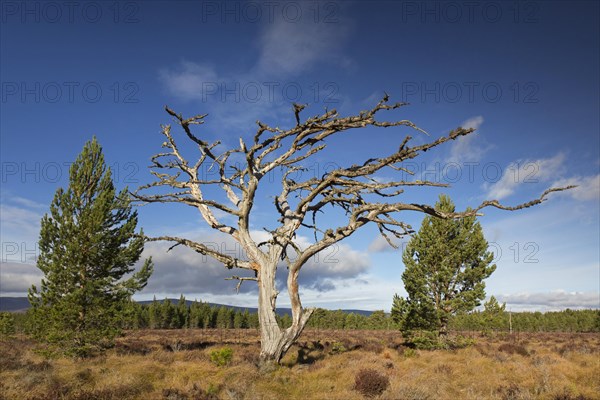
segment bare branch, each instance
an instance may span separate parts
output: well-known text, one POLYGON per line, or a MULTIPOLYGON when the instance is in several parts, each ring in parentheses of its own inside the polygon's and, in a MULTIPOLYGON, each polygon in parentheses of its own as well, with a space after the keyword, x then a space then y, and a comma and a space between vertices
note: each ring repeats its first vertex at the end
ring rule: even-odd
MULTIPOLYGON (((310 255, 348 236, 369 222, 376 224, 383 237, 392 245, 389 235, 398 238, 411 232, 411 228, 391 215, 401 211, 416 211, 445 218, 456 218, 476 214, 485 207, 494 207, 505 210, 517 210, 541 203, 548 193, 566 188, 550 189, 539 199, 513 207, 504 206, 496 201, 485 201, 476 209, 450 215, 443 214, 428 205, 376 200, 381 199, 395 199, 403 193, 405 187, 421 186, 446 187, 444 183, 406 179, 381 182, 375 175, 386 168, 414 175, 402 163, 446 142, 472 133, 474 129, 457 128, 447 135, 421 145, 409 146, 410 136, 405 136, 397 150, 388 156, 371 158, 361 163, 333 169, 322 176, 295 181, 290 178, 294 172, 305 171, 301 163, 326 148, 325 139, 334 134, 369 126, 385 128, 404 126, 425 133, 409 120, 381 121, 374 119, 382 111, 397 110, 407 104, 402 102, 390 104, 387 93, 373 108, 348 117, 340 117, 335 109, 302 121, 300 115, 306 105, 293 104, 296 125, 289 129, 273 128, 257 120, 258 129, 249 148, 241 137, 239 148, 229 150, 217 156, 212 152, 220 142, 209 143, 192 134, 191 125, 203 125, 206 114, 185 118, 167 107, 166 111, 175 118, 190 140, 197 144, 200 154, 198 161, 192 167, 182 155, 168 125, 162 128, 167 141, 162 145, 169 150, 152 156, 153 168, 175 172, 162 173, 151 171, 158 181, 142 186, 133 195, 136 199, 146 202, 177 202, 197 208, 209 226, 229 234, 242 245, 253 261, 259 264, 265 261, 285 258, 287 246, 291 246, 299 255, 297 263, 305 262, 304 254, 310 255), (275 168, 282 168, 282 190, 273 203, 279 216, 280 227, 270 231, 271 239, 257 245, 251 238, 249 219, 260 180, 275 168), (334 229, 319 229, 316 216, 327 206, 335 207, 346 213, 347 223, 334 229), (302 226, 314 230, 315 243, 302 251, 295 241, 295 233, 302 226), (233 206, 227 206, 216 200, 205 199, 203 189, 210 185, 220 186, 233 206), (220 222, 213 210, 222 212, 237 220, 236 227, 220 222), (164 186, 181 189, 172 193, 144 194, 140 192, 164 186), (245 164, 240 167, 229 162, 229 157, 237 153, 244 156, 245 164), (209 180, 202 174, 214 171, 209 180)), ((227 258, 228 266, 233 262, 227 258)))
POLYGON ((244 261, 226 254, 224 254, 203 244, 188 239, 170 236, 148 237, 144 235, 144 239, 149 242, 156 241, 165 241, 176 242, 167 250, 169 251, 180 245, 184 245, 192 249, 201 254, 209 256, 224 264, 228 269, 237 268, 252 270, 256 271, 257 269, 256 265, 249 261, 244 261))
POLYGON ((540 204, 548 199, 546 198, 550 193, 563 191, 572 189, 578 186, 574 185, 558 188, 551 188, 543 192, 539 198, 514 206, 506 206, 501 204, 496 200, 486 201, 482 202, 479 206, 472 210, 456 213, 447 213, 441 212, 430 206, 419 204, 411 204, 411 210, 416 211, 420 211, 441 218, 460 218, 472 216, 482 216, 483 214, 478 212, 487 207, 494 207, 502 210, 513 211, 524 209, 540 204))
POLYGON ((237 292, 244 280, 257 280, 259 288, 259 316, 262 338, 274 348, 281 345, 278 351, 286 351, 301 332, 313 310, 304 310, 300 301, 298 277, 302 267, 312 256, 351 235, 365 225, 374 224, 387 242, 394 247, 393 237, 397 239, 413 232, 412 227, 399 219, 401 211, 415 211, 442 218, 458 218, 481 215, 480 211, 488 206, 511 211, 527 208, 542 203, 550 193, 566 190, 573 186, 548 189, 537 199, 514 206, 503 205, 495 200, 482 202, 478 207, 461 212, 444 213, 429 205, 398 201, 406 187, 448 187, 443 183, 414 179, 414 174, 405 163, 444 143, 472 133, 474 129, 456 128, 447 135, 420 145, 410 146, 411 135, 398 140, 399 146, 386 155, 367 157, 364 161, 345 167, 337 166, 319 176, 297 178, 295 172, 307 173, 306 161, 327 149, 328 138, 356 129, 405 127, 428 134, 407 119, 387 121, 379 118, 381 114, 402 108, 406 103, 390 103, 386 93, 373 108, 342 118, 336 110, 326 110, 322 114, 302 119, 301 114, 307 105, 293 104, 295 124, 288 128, 272 127, 259 121, 252 142, 239 137, 239 145, 217 155, 219 140, 211 143, 192 133, 193 125, 203 125, 206 114, 186 118, 166 107, 168 113, 197 147, 198 159, 191 164, 180 151, 170 125, 162 126, 162 133, 165 138, 162 151, 151 158, 151 172, 156 180, 139 188, 132 195, 136 200, 147 203, 179 203, 196 208, 210 227, 227 234, 241 246, 249 260, 242 260, 200 243, 179 237, 165 236, 145 239, 149 241, 173 241, 172 248, 182 244, 202 254, 210 256, 230 268, 240 268, 255 271, 255 277, 232 276, 229 280, 238 280, 237 292), (275 228, 266 229, 270 238, 257 244, 250 235, 250 219, 261 180, 270 173, 278 170, 282 172, 281 189, 274 201, 277 220, 275 228), (278 292, 275 283, 276 270, 282 259, 288 264, 287 288, 292 308, 292 326, 282 331, 277 325, 275 309, 278 292), (341 212, 342 223, 335 228, 322 226, 317 219, 329 206, 341 212), (300 242, 296 232, 303 227, 314 232, 314 242, 308 245, 300 242), (215 198, 213 188, 222 190, 229 204, 222 204, 223 196, 215 198), (384 181, 378 177, 381 172, 392 175, 392 179, 384 181), (290 260, 288 249, 295 251, 295 260, 290 260), (410 178, 398 178, 397 172, 402 172, 410 178))
POLYGON ((237 285, 236 286, 236 293, 239 293, 240 288, 242 283, 245 281, 257 281, 259 280, 255 277, 245 277, 233 276, 229 278, 225 278, 225 280, 237 280, 239 281, 237 285))

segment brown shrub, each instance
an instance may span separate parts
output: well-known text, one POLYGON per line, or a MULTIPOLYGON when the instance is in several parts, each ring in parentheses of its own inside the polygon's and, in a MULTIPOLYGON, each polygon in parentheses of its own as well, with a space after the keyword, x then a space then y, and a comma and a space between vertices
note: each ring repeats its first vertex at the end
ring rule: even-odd
POLYGON ((53 377, 46 374, 48 373, 38 372, 33 372, 25 375, 21 377, 20 382, 20 386, 24 388, 27 391, 31 391, 39 387, 43 387, 43 386, 48 384, 53 385, 52 381, 53 377))
POLYGON ((117 355, 123 356, 126 355, 146 355, 151 352, 151 348, 144 343, 140 340, 132 341, 128 343, 123 343, 121 342, 116 344, 115 348, 117 355))
POLYGON ((481 355, 485 356, 489 356, 490 354, 490 348, 489 344, 478 343, 474 345, 474 347, 481 355))
POLYGON ((520 400, 527 397, 528 392, 516 384, 513 383, 507 386, 501 386, 496 390, 500 396, 502 400, 520 400))
MULTIPOLYGON (((71 393, 72 388, 59 379, 53 375, 45 376, 39 383, 35 383, 31 388, 31 386, 27 388, 28 391, 32 390, 36 387, 40 385, 45 381, 47 387, 44 394, 39 396, 29 397, 28 400, 62 400, 60 399, 70 398, 69 394, 71 393)), ((32 374, 33 375, 40 376, 39 373, 32 374)))
POLYGON ((103 388, 92 390, 83 390, 75 392, 68 397, 71 400, 121 400, 138 398, 141 394, 152 390, 152 386, 148 384, 133 383, 135 384, 125 385, 125 384, 113 387, 103 388))
POLYGON ((392 357, 391 352, 387 349, 384 351, 383 351, 382 355, 384 359, 391 359, 392 357))
POLYGON ((532 364, 537 367, 539 367, 545 365, 550 365, 558 363, 553 359, 548 356, 534 356, 532 360, 532 364))
POLYGON ((373 352, 377 354, 379 354, 383 352, 385 348, 385 347, 381 342, 377 341, 367 341, 359 347, 362 349, 369 352, 373 352))
POLYGON ((41 372, 48 371, 53 368, 52 367, 52 366, 47 360, 43 360, 42 362, 36 363, 30 361, 26 364, 26 368, 28 371, 35 372, 41 372))
POLYGON ((528 356, 531 354, 530 353, 523 345, 515 343, 503 343, 505 344, 501 344, 498 348, 499 351, 508 353, 509 354, 518 354, 522 356, 528 356))
POLYGON ((556 394, 553 398, 552 396, 552 400, 592 400, 582 395, 580 395, 576 396, 571 394, 567 391, 564 392, 559 394, 556 394))
POLYGON ((589 346, 587 342, 579 343, 571 342, 564 345, 557 349, 557 353, 564 357, 570 353, 590 354, 594 353, 593 349, 589 346))
POLYGON ((226 374, 224 381, 226 382, 223 386, 223 393, 221 394, 223 399, 232 400, 253 399, 260 398, 256 394, 252 394, 254 384, 261 379, 261 375, 259 371, 255 369, 244 368, 239 370, 240 371, 226 374))
POLYGON ((202 362, 206 361, 207 362, 210 360, 209 355, 204 352, 205 351, 193 350, 190 350, 182 352, 181 360, 188 362, 198 362, 198 361, 202 362))
POLYGON ((372 369, 361 369, 355 377, 355 382, 354 389, 366 397, 374 397, 380 395, 388 388, 390 383, 388 377, 372 369))
POLYGON ((17 370, 24 366, 18 346, 10 346, 7 344, 1 343, 0 350, 0 371, 17 370))
POLYGON ((260 358, 259 359, 260 353, 259 349, 255 346, 246 346, 241 348, 238 352, 238 354, 242 361, 256 366, 259 364, 260 358))
POLYGON ((175 361, 175 357, 173 353, 172 352, 160 351, 155 351, 157 352, 152 352, 151 356, 152 360, 153 360, 165 365, 169 365, 173 363, 175 361))
POLYGON ((188 390, 172 388, 162 389, 162 398, 166 400, 218 400, 218 396, 215 394, 222 388, 215 388, 211 386, 208 390, 202 389, 198 384, 194 383, 192 387, 188 390))
POLYGON ((430 400, 434 398, 424 389, 420 387, 416 386, 403 386, 389 396, 389 399, 398 400, 396 399, 409 400, 430 400))
POLYGON ((76 377, 80 382, 84 383, 88 383, 93 382, 94 378, 92 372, 90 368, 86 368, 86 369, 80 371, 76 373, 76 377))
POLYGON ((439 364, 434 367, 434 371, 437 373, 442 374, 449 375, 451 374, 453 370, 452 366, 451 366, 447 364, 439 364))

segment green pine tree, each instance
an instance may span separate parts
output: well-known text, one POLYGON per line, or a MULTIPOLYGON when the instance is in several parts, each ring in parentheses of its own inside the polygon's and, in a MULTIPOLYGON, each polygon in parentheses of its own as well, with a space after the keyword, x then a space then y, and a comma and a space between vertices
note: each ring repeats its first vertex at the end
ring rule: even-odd
POLYGON ((500 314, 505 311, 506 305, 506 303, 500 304, 495 297, 496 296, 491 296, 489 300, 488 301, 484 303, 484 312, 490 314, 500 314))
MULTIPOLYGON (((475 216, 458 219, 443 219, 431 216, 426 216, 418 233, 411 238, 403 255, 403 261, 406 268, 402 277, 408 295, 404 318, 404 330, 417 329, 438 330, 441 335, 446 335, 449 317, 458 312, 468 312, 478 306, 485 297, 485 285, 484 280, 492 274, 496 267, 492 262, 493 254, 488 251, 488 244, 483 235, 482 229, 475 216)), ((441 195, 435 206, 438 210, 450 213, 456 210, 449 196, 441 195)))
POLYGON ((492 330, 497 330, 503 328, 503 317, 505 313, 506 304, 505 303, 501 305, 494 296, 491 296, 489 300, 484 303, 484 309, 482 314, 482 318, 484 326, 484 332, 488 332, 492 330))
POLYGON ((177 305, 177 312, 178 324, 177 328, 189 328, 190 311, 185 298, 181 293, 179 301, 177 305))
POLYGON ((234 313, 233 326, 236 329, 243 329, 247 328, 247 320, 246 313, 241 311, 237 311, 234 313))
POLYGON ((398 294, 394 294, 392 306, 391 311, 391 317, 393 322, 399 327, 404 326, 406 322, 405 319, 407 314, 408 302, 402 297, 398 296, 398 294))
POLYGON ((171 329, 177 327, 177 319, 176 310, 169 298, 165 298, 160 307, 161 311, 161 324, 160 329, 171 329))
POLYGON ((368 318, 368 328, 371 329, 386 329, 388 326, 388 319, 383 310, 377 310, 373 312, 372 312, 370 316, 368 318))
POLYGON ((253 313, 249 314, 248 319, 248 327, 251 329, 258 329, 259 327, 259 322, 258 313, 254 312, 256 313, 253 313))
POLYGON ((15 332, 15 319, 13 314, 8 312, 0 312, 0 338, 3 336, 12 336, 15 332))
POLYGON ((58 188, 50 207, 50 212, 42 218, 39 244, 40 254, 36 265, 44 274, 40 289, 33 285, 29 292, 36 337, 53 345, 67 355, 84 356, 109 344, 119 332, 120 322, 123 307, 132 294, 145 286, 153 270, 151 259, 147 259, 139 271, 130 275, 134 270, 134 264, 139 260, 144 247, 144 240, 135 234, 138 212, 132 211, 127 189, 117 193, 113 184, 110 169, 106 168, 102 148, 94 138, 85 144, 83 151, 71 166, 69 188, 58 188))
POLYGON ((202 327, 202 323, 203 321, 201 315, 201 309, 199 304, 197 300, 193 300, 195 301, 190 305, 189 312, 189 327, 192 328, 200 328, 202 327))
POLYGON ((248 329, 250 326, 250 314, 248 310, 246 310, 248 309, 244 310, 242 318, 242 328, 244 329, 248 329))
POLYGON ((228 329, 232 327, 233 320, 231 310, 223 306, 222 306, 218 308, 218 309, 216 317, 216 327, 222 329, 228 329))
POLYGON ((289 328, 291 326, 292 322, 292 320, 291 315, 287 314, 285 314, 279 318, 280 326, 281 327, 285 328, 289 328))
POLYGON ((150 329, 160 329, 162 325, 162 321, 161 304, 157 300, 155 295, 152 302, 148 307, 149 308, 148 313, 149 325, 150 329))

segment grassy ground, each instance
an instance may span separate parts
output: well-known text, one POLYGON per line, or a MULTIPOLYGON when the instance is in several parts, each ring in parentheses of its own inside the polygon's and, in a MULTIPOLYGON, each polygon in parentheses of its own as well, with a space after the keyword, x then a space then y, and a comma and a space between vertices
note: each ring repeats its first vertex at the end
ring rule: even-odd
POLYGON ((50 400, 55 399, 166 399, 170 400, 199 399, 364 399, 363 395, 354 389, 356 375, 362 369, 372 369, 389 378, 390 386, 377 398, 388 399, 538 399, 567 400, 600 399, 600 336, 591 334, 522 334, 515 336, 476 337, 476 344, 468 348, 452 351, 421 351, 404 347, 398 333, 381 331, 306 331, 284 359, 282 366, 271 372, 261 373, 256 365, 259 349, 257 331, 186 330, 158 331, 131 331, 103 356, 87 360, 57 359, 46 360, 34 351, 36 344, 23 336, 0 340, 0 399, 50 400), (210 353, 228 346, 233 350, 233 357, 227 366, 218 366, 211 360, 210 353))

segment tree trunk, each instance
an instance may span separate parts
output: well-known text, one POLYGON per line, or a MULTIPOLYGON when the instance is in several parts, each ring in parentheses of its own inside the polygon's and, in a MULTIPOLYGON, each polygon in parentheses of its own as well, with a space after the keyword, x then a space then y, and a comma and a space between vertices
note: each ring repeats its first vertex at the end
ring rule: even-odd
POLYGON ((288 329, 283 329, 278 326, 276 318, 276 300, 278 293, 275 286, 275 273, 276 269, 275 265, 262 265, 258 274, 258 286, 259 290, 258 303, 258 312, 261 337, 261 342, 260 363, 263 368, 271 365, 278 364, 289 349, 299 336, 304 328, 313 311, 312 309, 307 310, 303 310, 299 299, 297 287, 297 270, 294 274, 291 270, 288 279, 288 292, 289 290, 292 306, 292 324, 288 329))
POLYGON ((445 340, 447 337, 448 332, 447 328, 448 324, 448 318, 446 317, 441 317, 440 320, 439 335, 441 339, 445 340))

